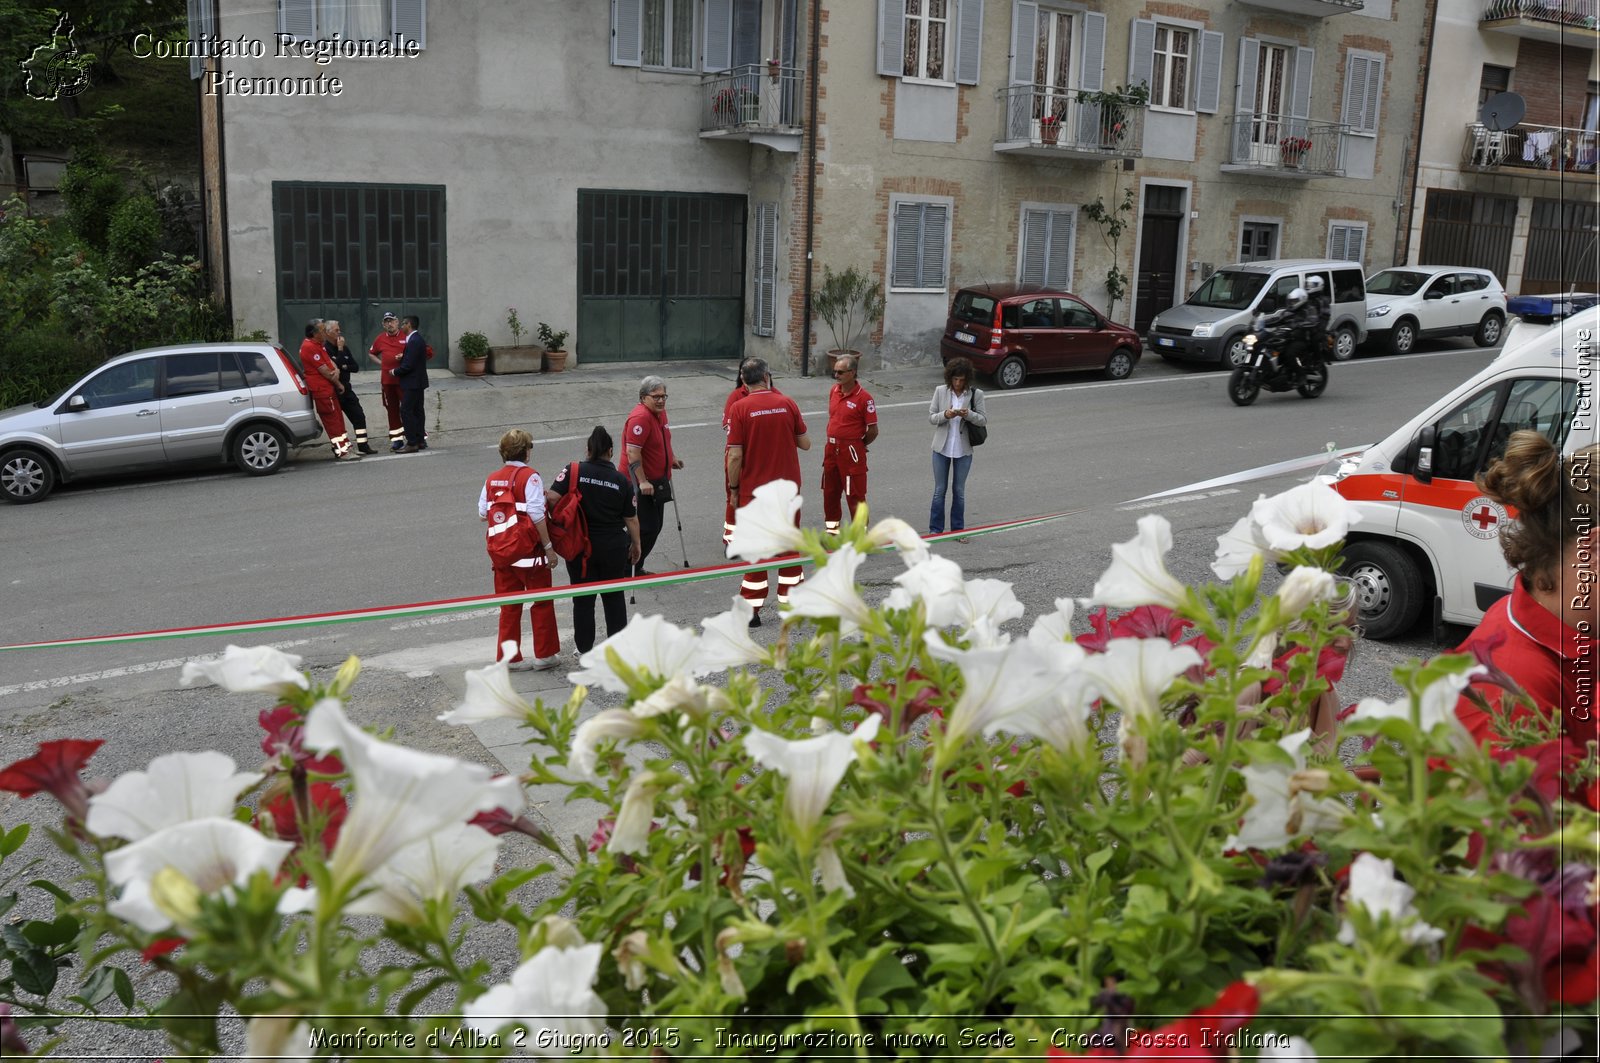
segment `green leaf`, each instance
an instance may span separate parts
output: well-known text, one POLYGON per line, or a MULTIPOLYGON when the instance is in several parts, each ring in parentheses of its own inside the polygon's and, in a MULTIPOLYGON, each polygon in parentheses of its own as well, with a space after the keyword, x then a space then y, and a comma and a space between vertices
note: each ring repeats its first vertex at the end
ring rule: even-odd
POLYGON ((53 883, 42 879, 36 879, 29 883, 30 886, 46 891, 67 904, 74 904, 76 899, 60 887, 53 883))
POLYGON ((1085 860, 1085 865, 1088 871, 1092 874, 1098 873, 1110 860, 1114 854, 1113 848, 1107 847, 1090 854, 1085 860))
POLYGON ((0 858, 9 856, 18 850, 26 840, 31 830, 31 824, 23 823, 9 831, 0 832, 0 858))
POLYGON ((92 1010, 113 991, 113 972, 116 968, 102 967, 93 972, 83 984, 78 994, 71 999, 92 1010))
POLYGON ((42 948, 47 948, 69 944, 75 940, 81 927, 79 920, 69 915, 63 915, 50 922, 35 920, 23 925, 23 935, 29 942, 42 948))
POLYGON ((134 1003, 134 992, 130 976, 121 968, 113 968, 113 985, 116 996, 124 1008, 132 1008, 134 1003))
POLYGON ((58 969, 57 962, 41 949, 28 948, 16 951, 12 959, 12 974, 16 984, 24 990, 42 997, 47 997, 53 990, 57 981, 58 969))

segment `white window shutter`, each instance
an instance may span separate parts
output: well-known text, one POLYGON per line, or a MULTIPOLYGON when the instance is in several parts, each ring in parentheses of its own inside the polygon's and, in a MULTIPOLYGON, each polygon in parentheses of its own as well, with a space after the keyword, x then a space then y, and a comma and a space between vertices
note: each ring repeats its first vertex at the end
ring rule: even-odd
POLYGON ((187 0, 187 11, 189 38, 196 46, 197 54, 190 59, 190 79, 197 79, 203 75, 205 55, 214 50, 212 40, 216 33, 212 0, 187 0), (206 42, 203 50, 199 45, 202 41, 206 42))
POLYGON ((642 66, 643 0, 612 0, 612 23, 611 64, 625 66, 642 66))
POLYGON ((893 258, 891 265, 891 284, 895 287, 906 288, 917 287, 919 278, 919 255, 921 243, 921 203, 902 202, 897 204, 894 215, 893 258))
POLYGON ((1363 112, 1366 125, 1361 131, 1376 134, 1379 127, 1379 114, 1385 64, 1383 57, 1375 56, 1369 60, 1366 83, 1363 89, 1365 100, 1363 112))
POLYGON ((955 66, 955 79, 959 84, 976 85, 979 81, 984 5, 983 0, 958 0, 957 15, 955 66))
POLYGON ((1063 289, 1070 289, 1072 282, 1072 251, 1073 247, 1075 214, 1070 211, 1051 211, 1050 216, 1050 231, 1044 283, 1050 286, 1063 289))
POLYGON ((1349 260, 1359 263, 1364 263, 1365 238, 1366 234, 1365 228, 1357 226, 1351 226, 1347 228, 1346 243, 1346 253, 1349 260))
POLYGON ((1235 112, 1239 116, 1241 121, 1248 119, 1253 113, 1253 107, 1256 94, 1260 56, 1260 40, 1253 38, 1241 38, 1235 112))
POLYGON ((1308 48, 1297 48, 1294 63, 1290 110, 1293 134, 1299 136, 1305 136, 1307 131, 1307 121, 1309 117, 1315 50, 1308 48))
POLYGON ((1104 79, 1104 50, 1106 35, 1106 15, 1088 11, 1082 18, 1082 29, 1083 37, 1080 88, 1087 91, 1098 92, 1102 90, 1104 79))
POLYGON ((1221 70, 1224 41, 1224 34, 1214 31, 1202 31, 1199 35, 1199 51, 1198 70, 1195 94, 1195 109, 1200 112, 1215 114, 1220 108, 1221 70))
POLYGON ((1129 41, 1128 74, 1128 86, 1133 87, 1143 84, 1153 89, 1153 55, 1156 33, 1156 23, 1151 19, 1136 19, 1132 22, 1129 41))
POLYGON ((904 0, 878 0, 878 54, 877 73, 884 76, 901 77, 904 73, 904 29, 905 7, 904 0))
POLYGON ((921 269, 917 286, 926 288, 945 287, 945 277, 946 235, 948 208, 941 204, 923 204, 921 269))
POLYGON ((1047 257, 1049 246, 1049 231, 1050 213, 1042 210, 1024 210, 1021 239, 1022 252, 1018 280, 1021 284, 1045 285, 1048 272, 1047 257))
POLYGON ((415 41, 419 48, 426 48, 426 0, 392 0, 391 16, 391 33, 399 35, 401 41, 415 41))
POLYGON ((1013 11, 1010 83, 1014 85, 1027 85, 1033 83, 1038 20, 1038 4, 1029 0, 1014 0, 1013 11))
POLYGON ((733 0, 704 0, 703 53, 703 71, 713 73, 728 70, 732 65, 732 46, 733 0))
POLYGON ((316 0, 278 0, 278 31, 298 41, 316 40, 316 0))
POLYGON ((1329 231, 1326 252, 1326 257, 1331 261, 1345 261, 1346 257, 1344 252, 1345 236, 1345 226, 1331 225, 1329 231))
POLYGON ((760 202, 756 210, 757 230, 754 332, 761 336, 771 336, 775 333, 778 205, 774 202, 760 202))
POLYGON ((1341 124, 1349 127, 1350 131, 1361 131, 1365 125, 1365 88, 1370 60, 1363 55, 1351 53, 1346 56, 1346 77, 1341 115, 1341 124))

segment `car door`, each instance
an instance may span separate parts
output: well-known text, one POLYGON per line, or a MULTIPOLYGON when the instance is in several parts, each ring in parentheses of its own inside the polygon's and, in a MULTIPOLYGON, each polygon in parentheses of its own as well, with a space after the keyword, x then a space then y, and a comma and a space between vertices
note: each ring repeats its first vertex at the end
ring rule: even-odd
POLYGON ((1017 326, 1015 334, 1018 344, 1026 350, 1030 371, 1048 371, 1063 368, 1062 331, 1057 320, 1056 301, 1053 297, 1034 297, 1015 304, 1017 326))
POLYGON ((56 410, 65 460, 75 474, 102 473, 161 465, 165 462, 157 390, 159 358, 151 357, 122 362, 99 371, 74 390, 56 410))
POLYGON ((1483 315, 1489 308, 1491 301, 1488 276, 1474 272, 1462 272, 1455 275, 1455 292, 1447 301, 1452 309, 1452 331, 1459 334, 1469 335, 1475 332, 1483 315))
POLYGON ((1090 307, 1075 299, 1063 297, 1057 300, 1062 340, 1063 368, 1079 369, 1103 367, 1108 359, 1115 336, 1102 328, 1098 315, 1090 307))
POLYGON ((165 355, 161 407, 162 432, 166 457, 172 463, 212 459, 221 456, 227 427, 237 414, 251 407, 251 395, 235 354, 230 351, 200 350, 165 355))
POLYGON ((1452 303, 1455 291, 1455 275, 1451 273, 1441 273, 1425 286, 1417 302, 1415 310, 1418 321, 1419 334, 1436 335, 1450 331, 1454 326, 1454 315, 1457 309, 1452 303))

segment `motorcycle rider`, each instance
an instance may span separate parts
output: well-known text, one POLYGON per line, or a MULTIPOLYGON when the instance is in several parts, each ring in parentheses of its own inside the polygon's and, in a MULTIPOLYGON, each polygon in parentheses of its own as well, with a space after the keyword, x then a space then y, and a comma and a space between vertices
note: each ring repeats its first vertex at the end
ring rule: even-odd
POLYGON ((1307 291, 1309 300, 1316 312, 1317 322, 1311 338, 1313 351, 1327 351, 1332 300, 1324 278, 1317 276, 1311 276, 1306 279, 1305 287, 1307 291))
POLYGON ((1305 288, 1296 287, 1288 294, 1285 308, 1273 317, 1271 324, 1281 324, 1290 331, 1290 340, 1280 354, 1284 370, 1296 377, 1300 375, 1304 361, 1298 352, 1303 346, 1310 355, 1315 349, 1314 344, 1319 340, 1320 332, 1317 309, 1312 304, 1305 288))

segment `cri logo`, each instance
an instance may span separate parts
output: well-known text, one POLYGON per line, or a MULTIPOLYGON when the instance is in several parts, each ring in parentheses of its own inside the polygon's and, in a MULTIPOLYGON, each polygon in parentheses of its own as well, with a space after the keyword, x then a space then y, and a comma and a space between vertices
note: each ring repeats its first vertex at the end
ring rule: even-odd
POLYGON ((1467 532, 1476 538, 1485 540, 1495 538, 1499 535, 1502 523, 1508 518, 1503 506, 1486 496, 1480 495, 1468 502, 1462 511, 1462 523, 1467 532))
POLYGON ((54 28, 50 42, 36 47, 29 58, 19 65, 28 75, 24 90, 31 98, 42 101, 51 101, 82 94, 89 86, 89 70, 93 60, 78 49, 73 39, 74 28, 69 16, 63 14, 54 28))

